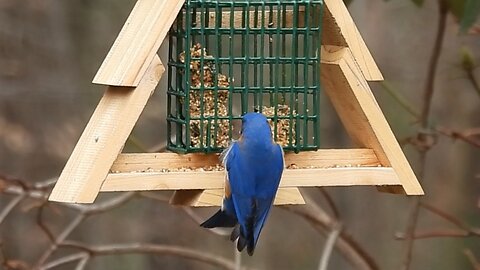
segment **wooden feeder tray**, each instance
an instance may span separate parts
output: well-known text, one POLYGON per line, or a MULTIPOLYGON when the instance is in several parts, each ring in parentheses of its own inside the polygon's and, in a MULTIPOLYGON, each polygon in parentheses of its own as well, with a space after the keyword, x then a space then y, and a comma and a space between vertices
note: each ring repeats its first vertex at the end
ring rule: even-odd
MULTIPOLYGON (((199 154, 153 153, 121 154, 122 148, 165 70, 163 65, 156 53, 166 36, 184 2, 179 0, 138 0, 128 19, 95 77, 93 83, 106 85, 107 89, 79 140, 49 198, 52 201, 75 203, 92 203, 100 192, 163 190, 176 191, 171 202, 175 204, 198 206, 211 206, 220 205, 223 194, 225 173, 219 165, 218 154, 199 154)), ((281 181, 275 204, 301 204, 305 203, 297 187, 372 185, 382 191, 412 195, 422 195, 423 191, 389 126, 368 85, 368 81, 381 81, 383 77, 342 0, 324 0, 324 13, 322 26, 321 79, 325 91, 357 149, 323 149, 313 152, 287 153, 285 157, 287 167, 281 181)))

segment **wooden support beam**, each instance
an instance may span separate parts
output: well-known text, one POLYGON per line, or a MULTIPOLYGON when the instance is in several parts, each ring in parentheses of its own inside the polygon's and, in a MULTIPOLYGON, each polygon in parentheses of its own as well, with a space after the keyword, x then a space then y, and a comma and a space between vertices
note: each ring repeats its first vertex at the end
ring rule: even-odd
MULTIPOLYGON (((233 14, 228 9, 223 9, 228 11, 221 12, 221 18, 218 27, 230 29, 232 14, 233 16, 233 28, 240 29, 247 27, 247 26, 252 29, 264 27, 265 28, 273 28, 280 27, 289 28, 293 27, 294 21, 293 10, 285 10, 285 17, 282 12, 280 15, 280 25, 278 25, 277 17, 278 15, 277 9, 270 12, 270 10, 266 10, 262 13, 260 9, 256 15, 254 10, 248 11, 249 24, 243 22, 245 17, 242 10, 235 10, 233 14), (272 17, 272 22, 268 19, 272 17)), ((215 11, 211 11, 205 15, 209 17, 208 23, 204 27, 211 28, 216 27, 217 19, 217 15, 215 11)), ((297 27, 304 27, 305 18, 305 14, 304 10, 299 10, 297 17, 297 27)), ((202 22, 200 16, 196 16, 196 22, 197 26, 200 26, 202 22)))
MULTIPOLYGON (((138 0, 112 47, 93 80, 93 83, 114 86, 125 86, 136 87, 154 56, 162 43, 182 6, 184 1, 156 0, 138 0)), ((322 26, 322 44, 329 45, 346 46, 350 47, 361 69, 364 76, 367 80, 383 80, 383 77, 342 0, 325 0, 325 9, 322 26)), ((234 28, 242 28, 243 20, 243 12, 234 12, 234 28)), ((232 15, 228 12, 222 12, 221 27, 225 28, 230 27, 230 19, 232 15)), ((286 27, 291 27, 293 23, 293 11, 287 11, 285 21, 286 27)), ((209 27, 214 27, 216 15, 213 11, 208 13, 209 19, 209 27)), ((257 18, 260 22, 270 16, 270 10, 264 13, 258 12, 257 18)), ((249 26, 254 28, 255 11, 249 11, 250 18, 249 26)), ((303 26, 304 11, 300 10, 298 17, 299 28, 303 26)), ((271 27, 277 27, 275 19, 271 27)), ((273 11, 274 18, 278 11, 273 11)), ((267 25, 269 20, 264 20, 267 25)))
MULTIPOLYGON (((373 149, 381 164, 386 167, 392 167, 400 179, 402 190, 409 195, 420 195, 424 194, 422 189, 399 145, 372 93, 367 82, 363 76, 351 50, 347 48, 330 46, 332 47, 323 47, 322 56, 321 79, 323 83, 325 92, 331 101, 351 138, 360 147, 364 147, 373 149)), ((392 190, 398 192, 399 189, 392 190)))
MULTIPOLYGON (((117 173, 110 173, 101 188, 101 192, 147 190, 180 190, 203 189, 222 189, 224 185, 225 171, 209 171, 205 172, 191 171, 184 172, 139 172, 117 173)), ((347 167, 345 168, 329 168, 307 169, 286 169, 281 180, 280 187, 306 187, 329 186, 377 185, 397 185, 401 184, 392 168, 380 167, 347 167)))
MULTIPOLYGON (((354 55, 361 69, 362 73, 367 81, 379 81, 383 80, 383 76, 346 7, 342 0, 325 0, 324 12, 322 18, 322 36, 321 40, 323 45, 332 45, 345 47, 349 47, 354 55)), ((228 11, 221 12, 220 28, 230 28, 231 17, 233 14, 233 28, 240 29, 246 25, 251 28, 267 27, 272 28, 278 27, 276 10, 272 11, 273 14, 268 10, 263 13, 259 11, 256 15, 254 11, 249 11, 249 20, 248 24, 243 23, 245 17, 242 11, 238 10, 232 14, 228 11), (270 24, 269 20, 270 16, 274 18, 270 24), (257 24, 254 23, 256 18, 257 24)), ((281 15, 281 27, 289 28, 293 27, 294 21, 293 10, 286 10, 285 16, 281 15)), ((208 24, 204 27, 216 28, 217 15, 213 10, 207 14, 209 18, 208 24)), ((297 16, 297 27, 304 27, 305 15, 304 10, 300 10, 297 16)), ((197 25, 201 24, 200 16, 198 16, 196 21, 197 25)))
MULTIPOLYGON (((179 168, 199 168, 218 165, 219 161, 218 154, 209 154, 197 153, 184 155, 166 152, 167 153, 121 154, 113 164, 111 171, 117 173, 124 172, 148 172, 179 168)), ((355 166, 377 166, 380 164, 372 149, 322 149, 315 152, 286 153, 285 158, 285 162, 287 166, 295 165, 301 167, 313 166, 318 167, 355 166)), ((192 206, 203 206, 212 204, 212 200, 216 205, 221 196, 208 190, 177 190, 171 198, 171 203, 175 205, 192 206)), ((282 190, 278 195, 277 204, 303 204, 304 200, 297 188, 292 188, 287 190, 282 190)))
POLYGON ((148 70, 137 88, 121 87, 108 87, 73 151, 49 198, 52 201, 76 203, 90 203, 94 201, 114 161, 122 149, 135 124, 164 72, 164 68, 159 58, 155 57, 151 62, 148 70))
MULTIPOLYGON (((201 153, 185 154, 179 154, 168 152, 160 153, 120 154, 115 161, 111 169, 112 172, 131 172, 160 171, 163 169, 186 168, 199 168, 203 167, 214 166, 220 163, 218 154, 205 154, 201 153)), ((317 151, 301 152, 297 154, 287 152, 285 155, 285 163, 287 167, 294 164, 300 167, 306 167, 310 166, 319 167, 352 166, 376 166, 381 165, 372 149, 321 149, 317 151)))
MULTIPOLYGON (((209 190, 206 190, 202 193, 198 193, 198 197, 196 197, 191 201, 187 203, 183 203, 180 205, 185 205, 197 207, 220 206, 222 202, 224 190, 222 189, 213 189, 209 190)), ((277 192, 274 202, 274 205, 289 205, 306 204, 300 192, 297 188, 280 188, 277 192)))
POLYGON ((148 67, 160 47, 184 2, 181 0, 176 1, 168 0, 138 0, 116 40, 93 80, 93 83, 114 86, 127 86, 134 87, 138 86, 148 67))
POLYGON ((374 59, 364 41, 347 8, 342 0, 324 0, 325 7, 323 23, 323 27, 322 44, 326 45, 347 46, 350 48, 356 62, 357 62, 364 77, 368 81, 379 81, 383 80, 383 76, 374 59))

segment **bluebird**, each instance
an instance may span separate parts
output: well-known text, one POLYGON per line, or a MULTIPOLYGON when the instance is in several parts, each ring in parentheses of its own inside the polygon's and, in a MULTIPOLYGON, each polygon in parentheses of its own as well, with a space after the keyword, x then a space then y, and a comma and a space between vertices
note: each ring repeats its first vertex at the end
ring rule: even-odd
POLYGON ((267 119, 262 113, 246 113, 242 119, 242 127, 240 140, 231 143, 221 156, 222 162, 227 171, 225 183, 224 196, 221 209, 210 218, 200 225, 205 228, 226 227, 234 227, 230 238, 233 242, 238 239, 237 249, 241 251, 247 248, 248 255, 252 256, 260 234, 273 203, 284 168, 284 160, 282 147, 273 141, 269 124, 267 119))

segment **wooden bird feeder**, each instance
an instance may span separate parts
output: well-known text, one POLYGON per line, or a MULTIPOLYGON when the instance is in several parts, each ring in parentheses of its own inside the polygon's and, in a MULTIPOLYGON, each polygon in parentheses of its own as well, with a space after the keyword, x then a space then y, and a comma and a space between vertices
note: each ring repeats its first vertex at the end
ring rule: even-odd
POLYGON ((274 204, 301 204, 305 203, 297 187, 374 185, 381 191, 411 195, 422 195, 423 191, 393 134, 368 85, 368 81, 381 81, 383 77, 342 0, 231 1, 221 0, 138 0, 128 19, 95 77, 93 83, 107 85, 106 91, 79 140, 48 200, 73 203, 92 203, 100 192, 126 191, 167 190, 175 191, 171 203, 196 206, 220 206, 226 173, 219 169, 218 152, 225 148, 235 135, 233 124, 245 113, 254 109, 266 114, 271 121, 274 137, 286 150, 286 168, 274 204), (124 144, 165 70, 157 51, 164 40, 169 40, 168 76, 167 103, 168 152, 121 154, 124 144), (318 101, 321 84, 357 149, 319 149, 318 118, 320 113, 318 101))

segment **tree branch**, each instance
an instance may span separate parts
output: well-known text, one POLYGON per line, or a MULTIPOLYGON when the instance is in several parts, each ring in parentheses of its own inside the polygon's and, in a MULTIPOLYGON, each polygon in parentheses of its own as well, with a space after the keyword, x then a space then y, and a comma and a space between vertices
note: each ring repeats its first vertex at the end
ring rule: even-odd
MULTIPOLYGON (((40 268, 46 261, 58 248, 75 229, 89 216, 103 213, 109 211, 113 209, 121 206, 127 202, 134 197, 135 193, 133 192, 127 192, 129 193, 124 193, 111 199, 101 203, 86 207, 80 210, 78 214, 53 241, 52 245, 49 246, 41 256, 35 265, 35 269, 40 268)), ((46 226, 46 225, 42 224, 45 232, 50 232, 46 226)), ((53 238, 53 235, 48 236, 53 238)))
MULTIPOLYGON (((380 269, 375 262, 365 250, 354 240, 352 236, 345 231, 341 231, 335 244, 336 248, 342 255, 355 269, 375 270, 380 269)), ((320 212, 316 211, 315 213, 307 210, 303 207, 298 207, 282 206, 281 208, 300 216, 312 225, 313 228, 323 235, 325 235, 333 229, 337 225, 337 221, 332 219, 322 210, 320 212)), ((309 202, 309 205, 314 204, 309 202)))
MULTIPOLYGON (((448 10, 445 0, 438 0, 439 9, 439 13, 437 29, 433 51, 429 63, 425 88, 423 98, 423 103, 420 118, 421 127, 425 130, 429 128, 429 119, 434 89, 435 78, 439 60, 441 54, 446 26, 448 10)), ((420 202, 420 198, 417 197, 413 199, 413 204, 409 216, 407 225, 405 254, 404 256, 402 270, 409 270, 411 265, 415 232, 419 213, 420 202)), ((426 148, 425 150, 421 149, 420 151, 419 178, 423 179, 425 175, 425 172, 427 152, 430 148, 426 148)), ((417 136, 421 139, 428 140, 428 136, 417 136)))
POLYGON ((89 256, 88 253, 80 252, 81 253, 76 253, 71 255, 65 256, 55 260, 40 267, 39 270, 47 270, 53 268, 59 267, 59 266, 81 260, 84 258, 89 256))
POLYGON ((475 256, 471 250, 467 249, 463 251, 467 257, 472 265, 473 269, 474 270, 480 270, 480 263, 475 256))
POLYGON ((20 194, 13 198, 3 209, 1 213, 0 211, 0 225, 4 222, 6 218, 13 210, 26 196, 25 194, 20 194))
MULTIPOLYGON (((117 244, 93 246, 77 244, 77 248, 83 250, 88 250, 88 253, 82 252, 72 255, 67 259, 64 257, 51 262, 39 269, 45 270, 78 260, 84 258, 87 254, 92 257, 99 256, 130 254, 143 254, 166 255, 177 256, 201 262, 224 269, 235 270, 235 265, 232 261, 210 254, 192 249, 170 245, 161 245, 145 243, 133 243, 129 244, 117 244)), ((69 247, 74 247, 76 246, 70 243, 69 247)))
POLYGON ((342 224, 337 224, 339 225, 335 226, 329 234, 323 250, 319 264, 319 270, 326 270, 328 269, 328 265, 331 255, 332 252, 339 235, 342 229, 342 224))

